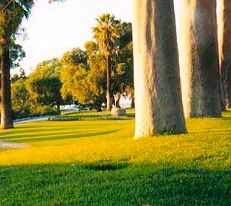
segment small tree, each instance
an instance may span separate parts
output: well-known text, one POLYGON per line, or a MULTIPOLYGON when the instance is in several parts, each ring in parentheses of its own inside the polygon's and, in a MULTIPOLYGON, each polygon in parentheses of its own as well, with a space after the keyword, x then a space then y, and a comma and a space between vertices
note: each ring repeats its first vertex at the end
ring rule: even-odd
POLYGON ((56 105, 59 113, 60 111, 60 105, 62 101, 60 90, 61 88, 61 82, 59 78, 61 77, 59 77, 61 70, 61 65, 58 60, 59 59, 54 59, 46 61, 45 61, 41 63, 38 65, 33 73, 31 73, 27 80, 26 85, 26 87, 29 93, 31 100, 35 102, 35 104, 45 105, 49 105, 51 106, 56 105))
POLYGON ((30 116, 31 112, 30 111, 30 106, 31 104, 29 94, 25 86, 26 78, 24 75, 14 75, 12 79, 11 90, 12 90, 11 95, 12 102, 13 114, 14 118, 26 117, 30 116))

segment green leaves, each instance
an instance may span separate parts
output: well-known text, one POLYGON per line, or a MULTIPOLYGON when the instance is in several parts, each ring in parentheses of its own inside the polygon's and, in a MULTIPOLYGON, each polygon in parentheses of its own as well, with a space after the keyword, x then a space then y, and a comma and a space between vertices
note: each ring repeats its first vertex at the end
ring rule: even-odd
POLYGON ((79 48, 73 48, 72 50, 67 52, 63 54, 63 56, 61 60, 61 63, 64 65, 75 65, 82 64, 86 65, 87 61, 87 53, 79 48))
POLYGON ((109 55, 115 47, 115 44, 118 39, 119 39, 120 35, 120 25, 119 27, 120 21, 118 20, 116 20, 114 16, 109 14, 103 14, 96 19, 97 23, 97 26, 93 28, 94 37, 96 40, 99 46, 101 52, 106 55, 109 55))
POLYGON ((61 64, 59 63, 58 59, 53 59, 51 60, 45 61, 39 64, 36 69, 28 78, 26 83, 26 87, 30 95, 31 99, 39 104, 45 105, 49 105, 54 102, 61 102, 61 93, 60 95, 61 83, 59 77, 60 72, 61 68, 61 64))

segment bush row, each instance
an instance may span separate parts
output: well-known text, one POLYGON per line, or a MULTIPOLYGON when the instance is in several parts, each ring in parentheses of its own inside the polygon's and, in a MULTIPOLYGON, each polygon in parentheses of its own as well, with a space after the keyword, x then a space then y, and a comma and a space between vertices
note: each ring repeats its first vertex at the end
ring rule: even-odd
POLYGON ((101 116, 97 115, 93 116, 93 115, 91 116, 58 116, 49 118, 50 121, 90 121, 107 120, 130 120, 135 118, 131 116, 119 116, 117 117, 109 115, 103 115, 101 116))

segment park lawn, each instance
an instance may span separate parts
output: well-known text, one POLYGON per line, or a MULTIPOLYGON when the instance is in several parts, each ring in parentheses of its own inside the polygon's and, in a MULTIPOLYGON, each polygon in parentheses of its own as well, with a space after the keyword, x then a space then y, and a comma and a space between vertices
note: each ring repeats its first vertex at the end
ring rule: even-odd
POLYGON ((15 129, 3 131, 0 130, 0 140, 29 144, 31 148, 14 150, 0 151, 0 206, 24 205, 55 206, 68 205, 79 206, 83 205, 102 206, 112 206, 177 205, 231 205, 231 112, 225 112, 222 119, 187 119, 188 135, 169 135, 157 136, 133 141, 134 120, 83 121, 51 121, 20 124, 15 125, 15 129))

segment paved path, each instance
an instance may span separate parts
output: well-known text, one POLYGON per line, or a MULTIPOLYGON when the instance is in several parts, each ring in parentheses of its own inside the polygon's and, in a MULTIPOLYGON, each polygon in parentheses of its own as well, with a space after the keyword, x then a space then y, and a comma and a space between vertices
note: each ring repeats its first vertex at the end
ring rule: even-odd
MULTIPOLYGON (((0 150, 17 149, 29 148, 30 146, 26 144, 18 143, 9 142, 0 140, 0 150)), ((52 116, 44 116, 40 117, 26 118, 14 120, 14 123, 17 124, 25 123, 30 122, 43 121, 47 121, 50 117, 54 117, 52 116)))
POLYGON ((33 122, 42 121, 46 121, 50 118, 55 116, 42 116, 40 117, 36 117, 26 118, 18 119, 14 120, 15 125, 16 124, 24 123, 33 122))
POLYGON ((0 150, 14 149, 18 149, 29 148, 29 145, 25 144, 18 143, 8 142, 0 140, 0 150))

